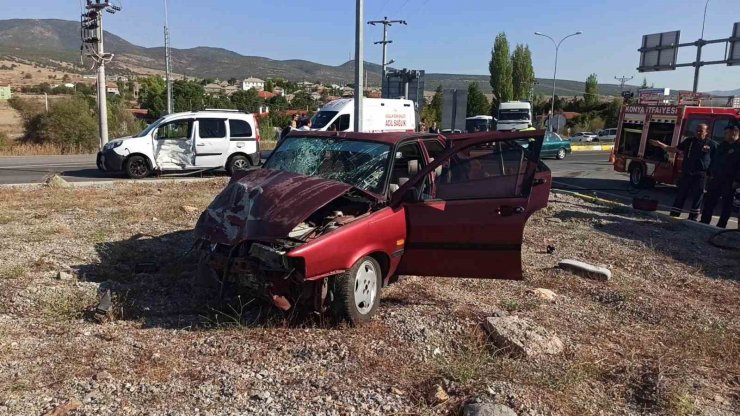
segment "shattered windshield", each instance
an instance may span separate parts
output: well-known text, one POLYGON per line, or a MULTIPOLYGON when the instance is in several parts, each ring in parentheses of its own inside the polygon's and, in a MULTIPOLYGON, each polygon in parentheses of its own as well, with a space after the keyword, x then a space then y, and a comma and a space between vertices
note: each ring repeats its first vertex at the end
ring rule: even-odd
POLYGON ((361 189, 377 193, 382 193, 391 148, 389 144, 338 138, 310 137, 287 137, 272 154, 265 164, 263 168, 286 171, 309 176, 317 176, 349 184, 361 189))

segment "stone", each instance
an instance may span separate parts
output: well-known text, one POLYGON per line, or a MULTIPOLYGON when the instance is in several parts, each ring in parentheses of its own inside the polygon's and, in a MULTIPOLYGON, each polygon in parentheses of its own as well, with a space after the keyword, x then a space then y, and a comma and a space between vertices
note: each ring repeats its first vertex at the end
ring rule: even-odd
POLYGON ((584 277, 600 281, 607 281, 611 278, 612 274, 610 270, 604 267, 595 266, 584 262, 569 259, 565 259, 559 262, 559 267, 563 269, 584 277))
POLYGON ((58 271, 56 277, 57 280, 68 281, 74 280, 74 275, 70 273, 63 271, 58 271))
POLYGON ((83 405, 80 401, 75 398, 72 398, 65 403, 55 408, 51 411, 46 413, 44 416, 64 416, 75 410, 79 409, 83 405))
POLYGON ((56 189, 70 188, 73 186, 60 176, 56 174, 46 179, 45 183, 48 187, 56 189))
POLYGON ((198 208, 192 206, 184 205, 179 208, 182 210, 182 211, 188 214, 191 214, 200 213, 201 210, 198 208))
POLYGON ((517 416, 517 413, 511 408, 501 404, 481 403, 470 403, 465 406, 463 410, 463 416, 517 416))
POLYGON ((449 396, 446 392, 441 385, 434 385, 428 392, 426 396, 427 402, 432 405, 437 405, 445 402, 449 400, 449 396))
POLYGON ((536 288, 528 291, 528 292, 533 294, 541 299, 549 301, 554 302, 557 296, 557 294, 553 291, 549 289, 543 288, 536 288))
POLYGON ((526 319, 515 316, 510 316, 506 317, 490 317, 485 320, 483 325, 488 334, 491 341, 495 346, 513 355, 531 358, 535 358, 547 355, 553 355, 562 353, 564 346, 562 341, 555 335, 526 319))

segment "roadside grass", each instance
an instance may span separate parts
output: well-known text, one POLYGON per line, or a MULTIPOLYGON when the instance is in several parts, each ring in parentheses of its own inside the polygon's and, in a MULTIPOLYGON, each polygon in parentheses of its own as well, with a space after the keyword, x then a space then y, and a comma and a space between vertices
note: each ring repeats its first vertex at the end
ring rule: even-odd
POLYGON ((76 290, 68 288, 52 288, 48 291, 38 298, 39 311, 42 317, 52 321, 62 320, 63 321, 68 321, 81 318, 87 309, 94 305, 98 300, 96 295, 88 291, 76 290))
POLYGON ((14 280, 23 278, 28 272, 27 268, 22 265, 10 265, 4 264, 0 266, 0 279, 14 280))
POLYGON ((81 147, 64 147, 50 143, 39 144, 17 143, 11 143, 4 146, 0 147, 0 156, 45 156, 52 155, 75 154, 91 154, 88 150, 81 147))

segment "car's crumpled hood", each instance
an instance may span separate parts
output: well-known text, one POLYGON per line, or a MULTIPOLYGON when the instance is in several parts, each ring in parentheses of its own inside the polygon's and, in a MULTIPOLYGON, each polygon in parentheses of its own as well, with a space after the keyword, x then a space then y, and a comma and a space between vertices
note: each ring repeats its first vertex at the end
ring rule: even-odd
POLYGON ((287 237, 290 231, 317 210, 352 189, 351 185, 314 176, 305 176, 283 171, 264 169, 249 171, 237 180, 232 180, 201 215, 195 227, 195 237, 214 243, 233 245, 247 239, 268 240, 287 237))

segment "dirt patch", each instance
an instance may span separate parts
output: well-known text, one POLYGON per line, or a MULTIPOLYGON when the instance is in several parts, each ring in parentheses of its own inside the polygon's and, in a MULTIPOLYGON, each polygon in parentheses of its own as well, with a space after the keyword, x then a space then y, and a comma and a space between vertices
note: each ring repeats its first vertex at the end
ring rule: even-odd
POLYGON ((523 281, 406 277, 384 290, 379 316, 364 328, 336 328, 319 318, 291 324, 283 316, 248 299, 236 298, 226 303, 192 285, 197 260, 190 251, 197 210, 182 210, 183 205, 203 209, 226 182, 225 177, 210 181, 184 184, 118 184, 109 188, 35 189, 3 189, 0 201, 0 391, 0 414, 41 414, 77 399, 80 414, 244 413, 249 414, 456 414, 467 400, 476 397, 510 406, 520 414, 729 414, 740 405, 740 325, 738 321, 740 261, 734 252, 718 250, 707 243, 712 231, 553 194, 550 206, 530 219, 525 233, 523 281), (493 348, 479 327, 483 318, 503 309, 537 323, 563 340, 563 353, 536 359, 517 358, 493 348), (557 268, 558 260, 566 257, 608 266, 614 274, 609 282, 587 280, 557 268), (115 318, 102 324, 89 317, 97 297, 110 289, 115 318), (546 287, 557 294, 555 302, 537 298, 529 290, 546 287), (442 403, 430 404, 428 390, 441 388, 450 397, 442 403), (159 268, 136 274, 138 264, 155 263, 159 268), (555 254, 547 254, 547 245, 556 246, 555 254))

